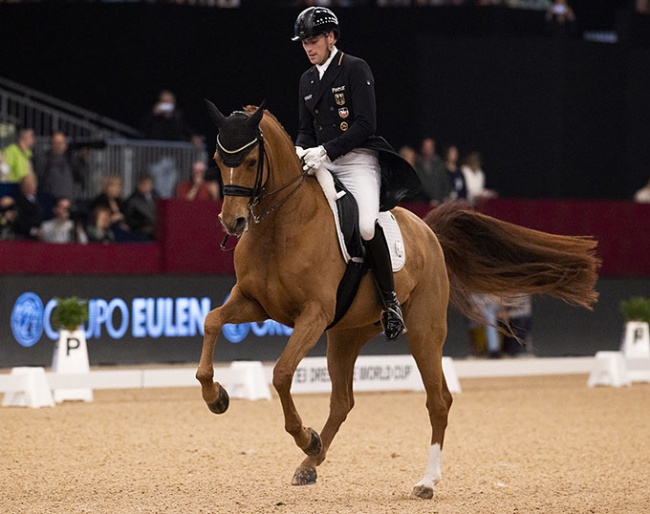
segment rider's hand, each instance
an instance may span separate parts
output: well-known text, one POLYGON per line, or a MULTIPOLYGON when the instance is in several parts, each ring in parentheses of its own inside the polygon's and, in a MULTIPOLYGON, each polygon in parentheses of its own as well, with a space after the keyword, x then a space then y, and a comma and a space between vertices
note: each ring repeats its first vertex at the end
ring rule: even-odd
POLYGON ((295 150, 298 157, 302 162, 302 160, 306 152, 306 150, 299 146, 295 146, 295 150))
POLYGON ((328 159, 327 153, 323 146, 321 146, 310 148, 306 150, 304 154, 302 159, 303 163, 303 170, 310 174, 314 174, 317 169, 328 159))

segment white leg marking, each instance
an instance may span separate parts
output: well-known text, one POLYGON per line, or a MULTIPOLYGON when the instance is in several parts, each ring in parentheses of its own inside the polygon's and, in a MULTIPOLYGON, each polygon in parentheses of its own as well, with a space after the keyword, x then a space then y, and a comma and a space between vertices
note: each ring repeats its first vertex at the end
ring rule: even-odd
POLYGON ((415 486, 424 486, 433 489, 434 485, 439 483, 441 480, 441 451, 440 444, 436 443, 430 447, 428 460, 424 476, 415 486))

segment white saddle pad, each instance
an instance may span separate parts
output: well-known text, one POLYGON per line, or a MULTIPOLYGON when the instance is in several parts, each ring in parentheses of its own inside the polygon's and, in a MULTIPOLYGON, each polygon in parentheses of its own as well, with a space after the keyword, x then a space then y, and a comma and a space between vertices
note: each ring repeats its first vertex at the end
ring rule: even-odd
MULTIPOLYGON (((405 252, 401 230, 394 216, 389 212, 379 212, 378 220, 383 229, 389 248, 392 264, 393 273, 402 269, 405 263, 405 252)), ((334 185, 334 181, 330 172, 324 168, 319 168, 315 175, 323 190, 325 196, 328 201, 334 217, 339 245, 343 257, 346 263, 352 258, 348 253, 340 225, 336 200, 346 192, 337 193, 334 185)))

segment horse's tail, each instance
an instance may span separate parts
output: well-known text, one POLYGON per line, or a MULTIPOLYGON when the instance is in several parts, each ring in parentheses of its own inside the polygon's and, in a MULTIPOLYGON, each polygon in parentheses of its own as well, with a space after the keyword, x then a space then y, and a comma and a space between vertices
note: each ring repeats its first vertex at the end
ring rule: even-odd
POLYGON ((578 237, 555 235, 526 228, 496 219, 472 210, 467 203, 448 202, 430 212, 424 219, 437 236, 443 249, 450 280, 450 301, 462 312, 472 317, 470 293, 485 293, 505 298, 518 294, 547 294, 589 309, 598 297, 595 287, 600 260, 595 256, 596 241, 589 237, 578 237))

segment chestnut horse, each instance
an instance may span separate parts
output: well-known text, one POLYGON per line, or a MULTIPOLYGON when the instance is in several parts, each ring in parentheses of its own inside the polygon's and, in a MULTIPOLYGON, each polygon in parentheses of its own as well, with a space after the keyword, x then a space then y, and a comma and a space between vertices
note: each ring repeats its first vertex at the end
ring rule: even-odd
MULTIPOLYGON (((290 392, 295 369, 334 319, 338 284, 346 269, 338 244, 332 212, 316 178, 304 174, 291 139, 272 113, 250 106, 225 118, 214 105, 207 101, 211 116, 219 129, 215 158, 223 179, 225 197, 219 218, 228 235, 240 237, 234 255, 236 282, 226 303, 207 314, 202 352, 196 376, 201 385, 203 398, 213 413, 223 413, 229 406, 228 394, 214 378, 213 360, 216 341, 225 323, 261 322, 270 318, 294 329, 274 368, 272 380, 282 406, 286 430, 307 456, 294 473, 292 485, 314 484, 317 477, 316 469, 325 459, 335 435, 353 407, 353 367, 363 345, 382 331, 379 323, 381 310, 371 275, 365 274, 355 299, 344 317, 327 331, 327 360, 331 383, 330 413, 320 433, 303 424, 290 392)), ((408 346, 416 362, 423 381, 432 432, 429 453, 423 477, 415 486, 412 495, 423 498, 432 498, 434 485, 441 480, 441 452, 452 398, 442 371, 442 354, 447 332, 447 309, 450 298, 464 312, 468 312, 467 293, 474 292, 505 296, 517 293, 544 293, 587 308, 598 298, 594 291, 598 261, 593 254, 596 243, 588 238, 551 235, 502 222, 451 202, 432 211, 424 221, 409 211, 399 207, 392 210, 403 234, 406 264, 395 276, 396 292, 403 308, 408 346)))

